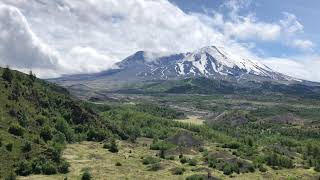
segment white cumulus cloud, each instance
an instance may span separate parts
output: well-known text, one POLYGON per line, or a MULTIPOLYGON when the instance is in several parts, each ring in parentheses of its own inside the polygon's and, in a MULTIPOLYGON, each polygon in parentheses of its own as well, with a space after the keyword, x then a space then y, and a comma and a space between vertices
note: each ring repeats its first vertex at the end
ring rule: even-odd
POLYGON ((10 6, 0 5, 0 63, 3 65, 13 65, 17 68, 41 68, 48 69, 57 68, 58 63, 58 59, 55 52, 52 50, 37 37, 33 32, 30 27, 25 18, 17 8, 10 6))

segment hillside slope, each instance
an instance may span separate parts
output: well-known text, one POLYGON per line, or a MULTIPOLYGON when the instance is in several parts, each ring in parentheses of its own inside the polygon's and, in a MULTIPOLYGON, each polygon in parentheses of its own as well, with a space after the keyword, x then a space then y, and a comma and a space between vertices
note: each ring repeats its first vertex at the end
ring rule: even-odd
POLYGON ((15 71, 0 68, 0 133, 0 180, 11 174, 27 175, 33 173, 53 174, 58 172, 62 173, 66 172, 68 168, 68 164, 61 159, 61 152, 65 143, 80 140, 86 138, 83 134, 90 125, 99 127, 96 114, 88 108, 85 107, 82 103, 72 99, 66 89, 57 86, 38 79, 32 75, 28 75, 15 71))

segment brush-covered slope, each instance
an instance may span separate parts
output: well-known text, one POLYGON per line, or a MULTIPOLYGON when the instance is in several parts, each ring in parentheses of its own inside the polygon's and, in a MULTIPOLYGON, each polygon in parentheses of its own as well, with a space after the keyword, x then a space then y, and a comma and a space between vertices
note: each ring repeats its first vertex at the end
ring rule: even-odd
POLYGON ((63 88, 36 78, 33 74, 28 75, 12 70, 0 68, 0 179, 16 174, 21 175, 28 175, 32 173, 45 174, 64 173, 68 171, 68 164, 61 157, 61 151, 65 143, 72 142, 86 138, 84 134, 90 126, 94 127, 98 130, 100 126, 97 120, 97 115, 92 111, 81 103, 74 100, 70 97, 68 91, 63 88))

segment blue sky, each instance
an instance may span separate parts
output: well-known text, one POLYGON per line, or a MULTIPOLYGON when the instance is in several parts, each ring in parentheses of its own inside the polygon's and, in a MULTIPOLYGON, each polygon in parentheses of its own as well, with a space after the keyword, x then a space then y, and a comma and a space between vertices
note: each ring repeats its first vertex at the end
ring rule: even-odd
POLYGON ((246 58, 260 61, 276 71, 295 77, 315 81, 320 81, 320 56, 319 52, 320 36, 320 24, 316 22, 320 17, 320 13, 317 9, 320 5, 320 0, 194 0, 56 0, 0 0, 0 66, 9 65, 13 68, 23 71, 33 70, 38 76, 44 78, 61 76, 63 74, 88 73, 98 72, 115 67, 116 63, 140 50, 148 51, 162 55, 194 51, 203 47, 212 45, 224 47, 228 52, 240 58, 246 58))

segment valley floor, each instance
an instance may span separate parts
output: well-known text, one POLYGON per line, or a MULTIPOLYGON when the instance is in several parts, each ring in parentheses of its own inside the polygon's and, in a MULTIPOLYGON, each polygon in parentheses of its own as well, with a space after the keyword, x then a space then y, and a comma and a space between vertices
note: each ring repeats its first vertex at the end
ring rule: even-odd
MULTIPOLYGON (((150 166, 142 164, 142 157, 151 156, 155 156, 158 152, 149 149, 149 145, 152 143, 152 139, 144 138, 139 138, 136 144, 123 141, 118 142, 120 151, 117 153, 112 153, 103 148, 103 144, 94 142, 85 142, 67 145, 66 149, 63 156, 71 164, 70 173, 63 175, 61 174, 48 176, 44 175, 34 175, 26 177, 20 177, 21 180, 58 180, 63 179, 66 177, 70 180, 76 180, 80 178, 84 171, 89 171, 92 175, 93 179, 110 180, 133 179, 149 180, 154 179, 173 179, 182 180, 194 174, 207 174, 208 166, 200 164, 196 166, 191 166, 187 164, 181 164, 177 155, 174 160, 162 159, 161 162, 163 169, 156 171, 149 170, 150 166), (171 169, 175 167, 184 167, 186 170, 183 175, 172 175, 171 169), (120 162, 123 166, 116 166, 116 162, 120 162)), ((237 174, 234 173, 230 176, 226 176, 220 171, 214 169, 210 169, 212 176, 222 179, 256 180, 257 179, 297 179, 301 180, 316 179, 315 177, 319 177, 320 173, 317 173, 311 169, 308 170, 300 168, 277 170, 273 170, 268 167, 268 171, 263 173, 257 170, 253 173, 237 174)), ((217 150, 218 147, 212 146, 206 146, 212 150, 217 150)), ((201 153, 191 155, 197 158, 201 158, 201 153)))

